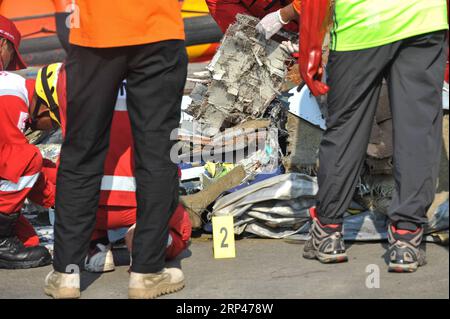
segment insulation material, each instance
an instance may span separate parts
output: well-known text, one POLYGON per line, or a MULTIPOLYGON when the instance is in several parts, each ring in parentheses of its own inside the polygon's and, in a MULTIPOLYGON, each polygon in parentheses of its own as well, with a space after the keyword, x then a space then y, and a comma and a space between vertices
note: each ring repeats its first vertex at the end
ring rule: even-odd
POLYGON ((208 136, 216 135, 219 131, 236 125, 248 119, 256 119, 262 117, 270 103, 280 91, 285 81, 289 63, 293 62, 293 58, 279 45, 282 40, 290 40, 295 41, 296 35, 281 31, 271 39, 266 40, 255 28, 259 20, 253 17, 238 14, 236 23, 230 26, 225 34, 220 47, 208 68, 211 73, 211 78, 209 84, 198 84, 191 94, 192 102, 186 112, 194 117, 202 126, 202 133, 208 136))
POLYGON ((318 167, 318 155, 321 138, 323 133, 320 128, 291 113, 289 113, 287 123, 288 138, 287 141, 287 152, 283 162, 287 172, 296 172, 305 173, 309 175, 315 175, 318 167))

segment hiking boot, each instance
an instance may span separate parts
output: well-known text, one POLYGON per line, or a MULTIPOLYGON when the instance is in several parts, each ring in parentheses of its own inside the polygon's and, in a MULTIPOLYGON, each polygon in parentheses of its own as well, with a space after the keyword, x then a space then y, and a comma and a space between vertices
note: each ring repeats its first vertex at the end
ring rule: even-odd
POLYGON ((161 272, 155 273, 144 274, 132 272, 130 274, 129 289, 129 299, 153 299, 159 296, 176 292, 184 288, 184 276, 182 271, 177 268, 164 268, 161 272))
POLYGON ((25 269, 46 266, 52 263, 52 258, 49 252, 46 248, 41 246, 25 247, 19 239, 14 233, 16 223, 19 217, 19 213, 7 214, 0 213, 0 269, 25 269))
POLYGON ((80 277, 79 273, 75 273, 69 274, 61 273, 53 270, 49 273, 45 279, 45 285, 44 290, 47 295, 52 297, 55 299, 73 299, 80 298, 80 277))
POLYGON ((310 231, 310 239, 305 243, 303 257, 309 259, 317 259, 323 263, 337 263, 346 262, 348 259, 345 248, 342 232, 342 225, 338 224, 328 225, 322 225, 316 216, 315 208, 310 209, 312 220, 312 225, 310 231))
POLYGON ((86 271, 96 273, 110 272, 115 270, 115 266, 114 262, 113 255, 110 244, 106 245, 100 244, 102 243, 97 243, 94 248, 89 251, 85 259, 84 267, 86 271))
POLYGON ((419 266, 422 266, 426 264, 426 260, 425 251, 420 248, 423 236, 423 228, 420 227, 415 231, 397 229, 394 225, 390 224, 388 229, 389 251, 389 272, 399 272, 397 273, 415 272, 419 266))

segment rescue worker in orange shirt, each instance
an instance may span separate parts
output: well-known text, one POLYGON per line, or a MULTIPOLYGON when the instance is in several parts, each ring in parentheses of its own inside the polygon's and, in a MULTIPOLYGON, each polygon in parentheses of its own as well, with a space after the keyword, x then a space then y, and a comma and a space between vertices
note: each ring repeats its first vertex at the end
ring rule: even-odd
MULTIPOLYGON (((133 160, 134 147, 129 118, 126 106, 125 87, 119 93, 111 126, 110 148, 105 161, 104 175, 102 179, 100 199, 95 229, 91 239, 90 248, 86 257, 84 265, 85 270, 92 272, 105 272, 114 270, 115 268, 111 247, 108 240, 107 230, 127 227, 131 227, 126 237, 126 242, 130 252, 132 245, 132 234, 135 228, 136 218, 136 195, 133 160)), ((66 82, 66 72, 63 63, 55 63, 38 70, 34 94, 30 104, 31 126, 38 130, 50 130, 61 126, 63 138, 65 137, 67 121, 66 82)), ((187 246, 191 233, 191 223, 188 214, 180 204, 170 220, 169 225, 169 238, 166 247, 166 259, 171 260, 180 254, 187 246)), ((55 165, 47 165, 44 169, 47 176, 56 186, 56 178, 57 164, 55 165)))
POLYGON ((178 0, 155 1, 87 0, 74 0, 79 16, 79 24, 70 30, 70 45, 66 65, 67 87, 67 120, 66 135, 61 151, 56 188, 54 269, 45 279, 45 293, 55 298, 80 298, 80 275, 76 270, 81 266, 89 248, 90 236, 95 226, 103 174, 117 94, 123 80, 127 79, 127 106, 133 135, 135 150, 134 158, 136 185, 137 217, 133 246, 129 290, 129 298, 155 298, 161 295, 178 291, 184 287, 184 275, 179 268, 165 268, 165 249, 169 234, 169 221, 178 204, 178 167, 170 158, 170 152, 175 142, 170 139, 172 131, 178 127, 181 114, 180 106, 187 74, 187 57, 184 39, 184 27, 178 0))
POLYGON ((28 120, 28 102, 30 98, 29 89, 33 87, 33 82, 28 82, 22 77, 9 71, 22 69, 26 67, 18 51, 21 37, 13 22, 0 15, 0 155, 0 268, 14 269, 44 266, 51 263, 51 256, 45 247, 40 247, 38 238, 32 226, 20 212, 27 197, 41 205, 49 207, 54 195, 53 185, 49 184, 45 175, 41 173, 43 162, 40 152, 35 146, 29 144, 24 134, 28 120))

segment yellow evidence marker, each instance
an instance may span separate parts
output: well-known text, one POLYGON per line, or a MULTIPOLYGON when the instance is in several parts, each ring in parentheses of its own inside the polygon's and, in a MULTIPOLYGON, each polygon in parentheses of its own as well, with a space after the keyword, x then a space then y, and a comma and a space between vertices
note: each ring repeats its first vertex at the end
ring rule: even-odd
POLYGON ((212 217, 213 238, 214 254, 214 258, 218 259, 223 258, 235 258, 236 256, 235 244, 234 231, 234 225, 233 216, 216 216, 212 217))

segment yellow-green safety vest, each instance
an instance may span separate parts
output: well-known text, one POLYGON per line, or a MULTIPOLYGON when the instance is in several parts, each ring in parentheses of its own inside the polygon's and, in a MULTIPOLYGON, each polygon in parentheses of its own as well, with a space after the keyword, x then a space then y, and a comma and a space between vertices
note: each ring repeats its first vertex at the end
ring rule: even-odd
POLYGON ((337 51, 348 51, 365 49, 379 46, 387 44, 414 36, 440 30, 448 29, 447 8, 446 0, 336 0, 333 21, 334 24, 330 34, 331 40, 331 49, 337 51))

